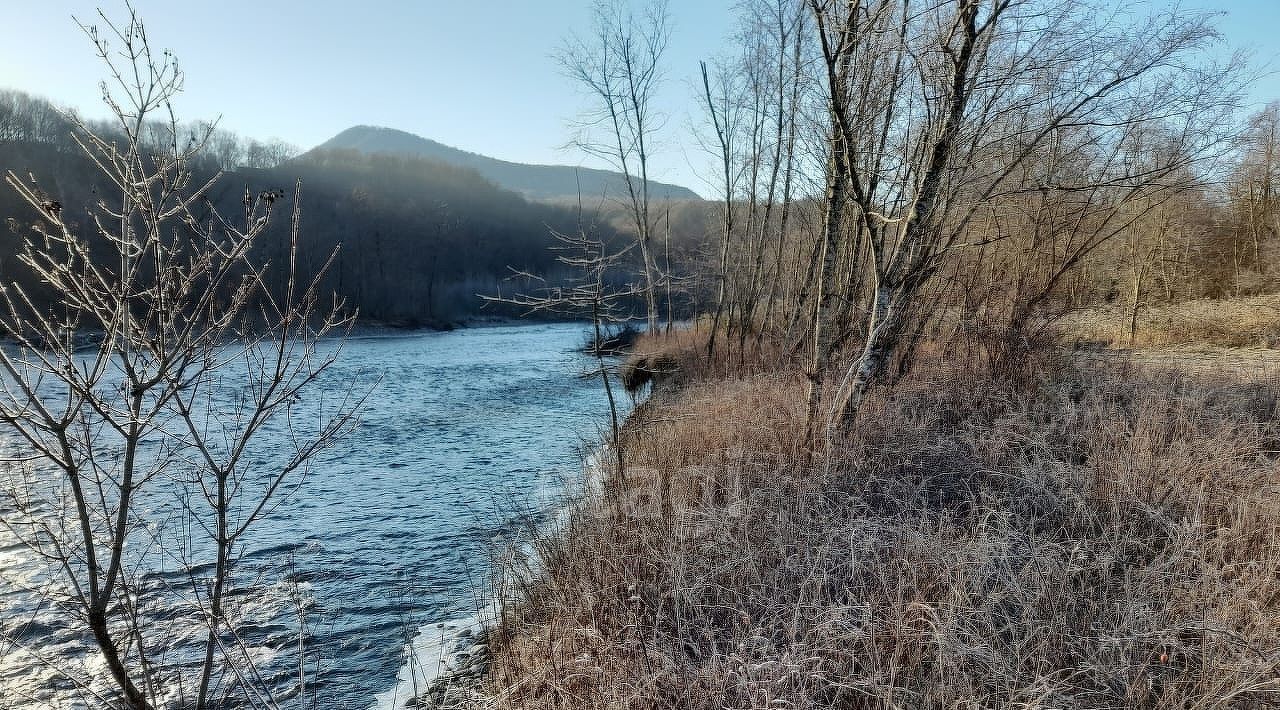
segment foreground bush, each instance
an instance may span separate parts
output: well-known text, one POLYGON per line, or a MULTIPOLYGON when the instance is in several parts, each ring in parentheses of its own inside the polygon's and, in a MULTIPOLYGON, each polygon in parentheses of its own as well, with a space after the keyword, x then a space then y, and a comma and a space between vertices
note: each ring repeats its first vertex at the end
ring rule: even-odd
POLYGON ((560 535, 538 541, 547 566, 507 609, 494 640, 493 690, 506 706, 525 708, 1239 708, 1280 706, 1280 509, 1276 503, 1277 391, 1268 384, 1187 379, 1123 366, 1089 372, 1059 362, 1036 368, 1015 387, 989 372, 924 362, 891 392, 866 401, 852 437, 827 455, 811 455, 803 444, 803 378, 790 374, 694 378, 659 393, 637 411, 628 428, 629 484, 578 509, 560 535))

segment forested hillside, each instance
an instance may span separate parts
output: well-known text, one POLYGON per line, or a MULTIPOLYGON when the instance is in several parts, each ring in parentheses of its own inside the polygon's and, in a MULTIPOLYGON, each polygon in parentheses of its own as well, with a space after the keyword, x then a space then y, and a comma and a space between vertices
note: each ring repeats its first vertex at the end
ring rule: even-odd
MULTIPOLYGON (((289 160, 287 145, 248 140, 216 130, 208 139, 194 184, 224 171, 208 196, 224 214, 236 214, 245 195, 277 190, 282 195, 268 233, 259 246, 262 258, 278 264, 286 255, 272 252, 286 242, 294 183, 301 180, 300 270, 304 277, 318 271, 337 250, 323 283, 367 320, 408 326, 445 325, 476 315, 518 315, 521 309, 486 302, 480 296, 506 294, 530 285, 510 278, 516 270, 534 273, 555 282, 557 270, 550 231, 571 232, 579 228, 577 211, 567 206, 530 202, 516 193, 498 187, 474 170, 423 157, 318 149, 289 160)), ((73 124, 48 100, 8 90, 0 94, 0 169, 36 178, 41 189, 70 216, 73 224, 84 225, 98 194, 110 194, 99 170, 94 170, 73 138, 73 124)), ((11 230, 24 229, 30 209, 9 189, 0 191, 0 207, 11 230)), ((25 279, 26 270, 14 263, 15 239, 0 247, 0 273, 7 279, 25 279)), ((587 226, 610 238, 615 230, 603 222, 587 226)), ((193 136, 206 127, 198 124, 189 127, 193 136)))

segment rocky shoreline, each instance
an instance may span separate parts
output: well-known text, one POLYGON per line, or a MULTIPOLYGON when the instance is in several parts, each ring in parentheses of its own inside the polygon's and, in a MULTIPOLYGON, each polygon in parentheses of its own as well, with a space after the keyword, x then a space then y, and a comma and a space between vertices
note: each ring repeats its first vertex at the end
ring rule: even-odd
POLYGON ((457 638, 461 645, 474 640, 469 646, 453 655, 451 666, 432 681, 425 692, 406 701, 403 707, 427 710, 482 710, 492 707, 489 696, 483 690, 484 680, 490 664, 488 629, 481 629, 478 634, 469 629, 463 629, 457 638))
MULTIPOLYGON (((424 710, 488 710, 496 705, 484 686, 491 662, 490 637, 498 614, 495 610, 492 616, 480 621, 478 627, 463 627, 452 636, 452 650, 445 655, 444 668, 429 684, 425 691, 407 700, 402 707, 424 710)), ((603 474, 599 461, 604 452, 603 446, 584 461, 586 480, 581 496, 588 498, 599 494, 603 474)), ((525 569, 525 574, 537 574, 536 567, 525 569)), ((561 516, 568 516, 569 509, 561 510, 561 516)))

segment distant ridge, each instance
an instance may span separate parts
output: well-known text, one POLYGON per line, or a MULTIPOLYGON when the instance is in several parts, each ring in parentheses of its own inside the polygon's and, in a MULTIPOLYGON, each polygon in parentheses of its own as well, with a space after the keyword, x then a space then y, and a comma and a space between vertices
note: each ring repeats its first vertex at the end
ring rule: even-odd
MULTIPOLYGON (((474 170, 488 180, 503 188, 519 193, 529 199, 545 201, 577 200, 580 185, 583 199, 597 198, 603 194, 620 199, 628 193, 622 174, 612 171, 557 165, 542 165, 515 163, 461 150, 401 130, 370 126, 356 126, 345 130, 316 148, 321 149, 353 150, 365 153, 383 153, 422 157, 474 170)), ((649 189, 652 199, 701 200, 699 196, 688 188, 649 180, 649 189)))

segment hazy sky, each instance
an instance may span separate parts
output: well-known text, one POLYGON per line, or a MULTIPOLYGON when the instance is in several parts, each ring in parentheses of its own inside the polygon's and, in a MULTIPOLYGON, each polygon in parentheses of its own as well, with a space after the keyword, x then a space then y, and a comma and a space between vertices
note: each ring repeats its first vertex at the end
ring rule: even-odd
MULTIPOLYGON (((187 75, 186 91, 177 105, 183 119, 222 118, 223 127, 255 138, 277 137, 307 149, 356 123, 398 128, 468 150, 518 162, 593 164, 564 145, 572 135, 568 124, 581 107, 581 98, 549 56, 569 30, 586 28, 590 0, 400 0, 309 0, 222 0, 196 3, 185 0, 134 0, 154 45, 174 50, 187 75)), ((72 17, 93 21, 99 6, 119 18, 124 3, 111 0, 0 0, 0 86, 37 93, 93 116, 103 115, 97 85, 103 73, 72 17)), ((667 114, 667 136, 651 176, 707 192, 698 175, 707 160, 688 134, 699 59, 712 57, 725 46, 735 0, 673 0, 674 31, 667 58, 668 80, 662 104, 667 114)), ((1280 68, 1280 0, 1187 0, 1183 5, 1227 11, 1220 26, 1231 45, 1254 51, 1255 62, 1280 68)), ((1272 74, 1259 83, 1253 95, 1259 103, 1280 98, 1280 78, 1272 74)))

